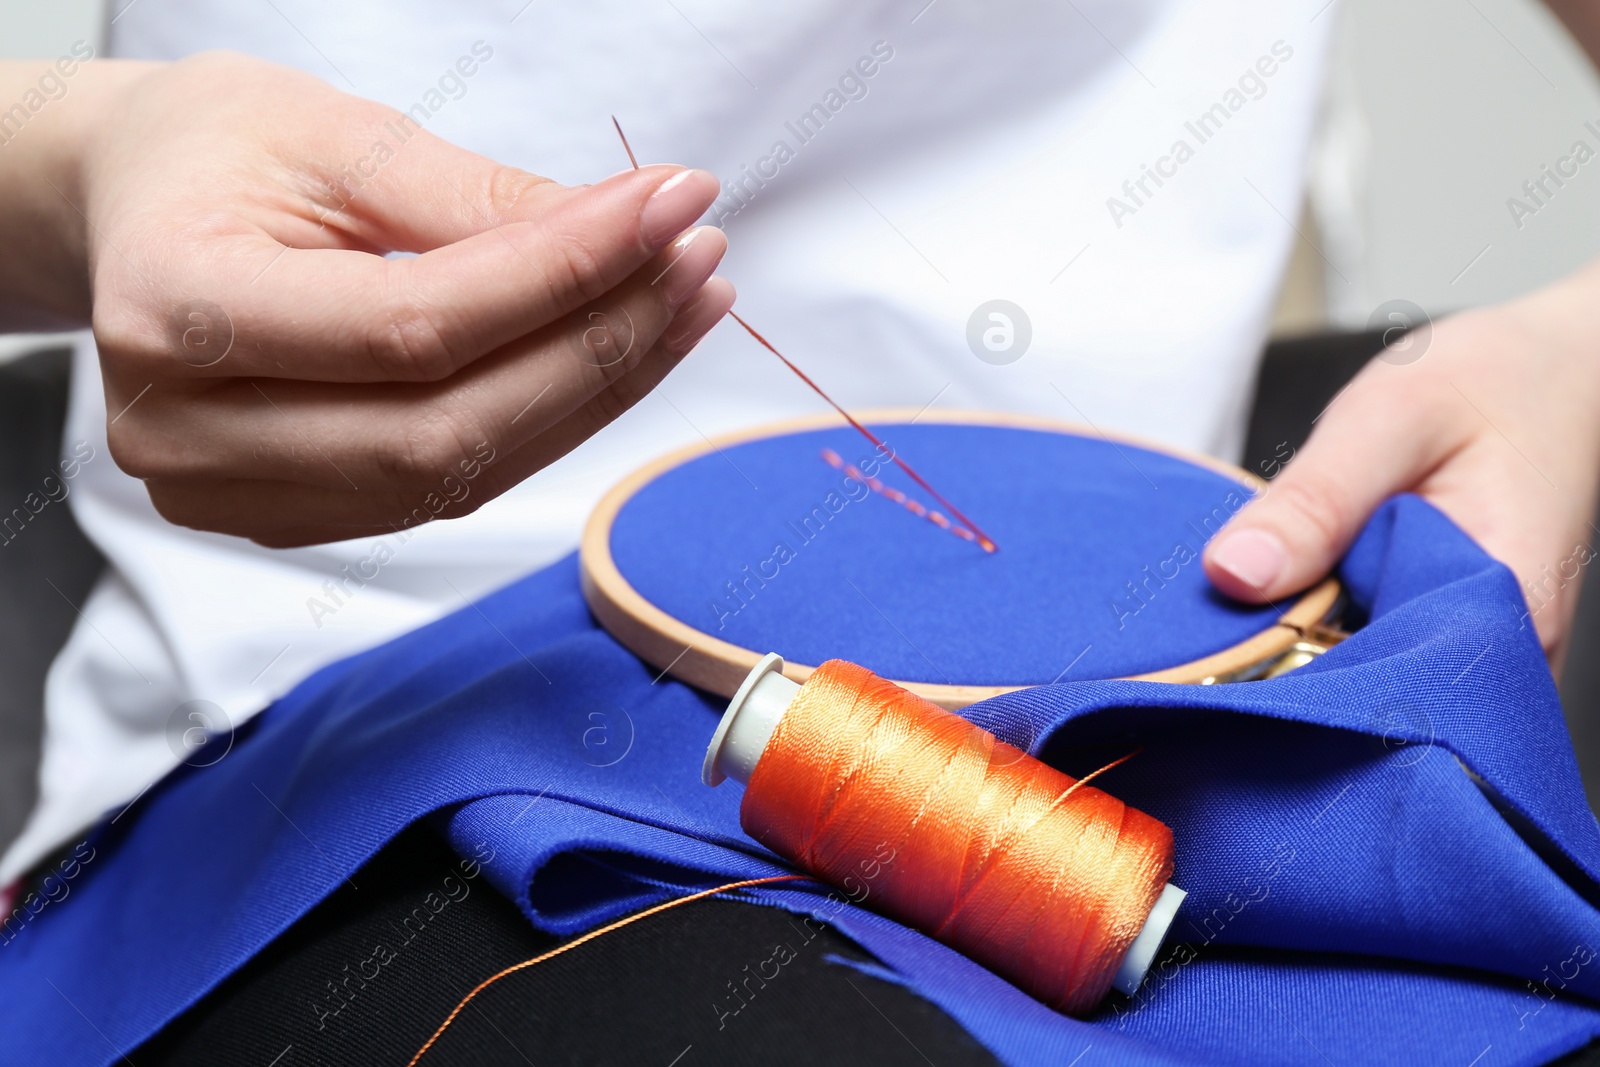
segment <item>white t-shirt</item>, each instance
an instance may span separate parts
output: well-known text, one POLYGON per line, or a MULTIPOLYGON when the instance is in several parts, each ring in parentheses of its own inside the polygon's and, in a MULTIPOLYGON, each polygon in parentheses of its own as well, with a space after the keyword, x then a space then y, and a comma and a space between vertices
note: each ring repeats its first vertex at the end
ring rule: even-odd
MULTIPOLYGON (((593 182, 628 165, 608 117, 618 115, 641 159, 704 166, 730 182, 709 220, 724 224, 732 246, 721 271, 740 287, 740 311, 848 407, 933 405, 1027 412, 1129 431, 1225 456, 1239 451, 1256 361, 1294 233, 1329 24, 1321 0, 1099 0, 850 2, 846 0, 691 0, 557 4, 525 0, 276 0, 271 4, 139 0, 110 26, 112 56, 168 59, 228 47, 311 71, 339 88, 405 109, 450 142, 567 183, 593 182), (978 306, 999 298, 1024 309, 1028 348, 1009 364, 978 359, 968 334, 978 306)), ((406 631, 571 551, 592 503, 625 472, 664 450, 762 420, 822 411, 821 402, 731 323, 723 323, 655 393, 575 452, 466 519, 425 526, 336 606, 322 587, 344 567, 371 574, 379 538, 284 552, 169 526, 155 514, 140 483, 116 469, 105 447, 106 418, 93 343, 79 346, 65 449, 84 441, 95 453, 71 485, 76 517, 110 563, 48 679, 40 805, 0 865, 0 884, 108 810, 120 808, 177 763, 195 701, 211 702, 236 725, 319 667, 406 631)), ((971 334, 991 361, 1016 355, 983 347, 1005 342, 1005 323, 979 315, 971 334)))

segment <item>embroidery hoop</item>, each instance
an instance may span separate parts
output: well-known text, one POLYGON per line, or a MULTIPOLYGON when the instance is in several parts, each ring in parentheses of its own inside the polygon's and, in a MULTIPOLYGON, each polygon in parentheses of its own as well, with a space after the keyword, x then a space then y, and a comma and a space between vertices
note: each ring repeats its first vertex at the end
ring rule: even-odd
MULTIPOLYGON (((580 543, 580 570, 583 595, 597 620, 622 645, 664 674, 724 698, 730 698, 770 650, 743 648, 685 622, 649 601, 622 575, 611 552, 612 527, 620 511, 640 489, 665 473, 709 453, 750 441, 839 426, 838 416, 829 414, 767 423, 685 446, 642 465, 607 492, 590 515, 580 543)), ((1278 676, 1315 658, 1344 636, 1333 624, 1343 601, 1340 583, 1331 577, 1301 595, 1276 621, 1250 638, 1212 655, 1130 677, 1137 680, 1184 684, 1212 684, 1278 676)), ((858 413, 867 424, 978 425, 1018 428, 1098 438, 1159 453, 1217 472, 1254 491, 1266 484, 1246 470, 1213 458, 1130 435, 1108 434, 1066 421, 1005 413, 949 410, 878 409, 858 413)), ((1029 686, 945 684, 895 680, 897 684, 948 710, 956 710, 985 699, 1029 686)), ((783 674, 802 684, 817 665, 785 662, 783 674)))

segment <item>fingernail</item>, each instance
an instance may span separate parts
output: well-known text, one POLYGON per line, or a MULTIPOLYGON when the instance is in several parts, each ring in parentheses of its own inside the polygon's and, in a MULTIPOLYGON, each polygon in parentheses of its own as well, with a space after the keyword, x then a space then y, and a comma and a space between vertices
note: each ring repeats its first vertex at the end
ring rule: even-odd
POLYGON ((661 345, 674 356, 683 356, 693 349, 709 330, 721 320, 734 301, 734 290, 731 283, 720 277, 711 277, 678 314, 661 337, 661 345))
POLYGON ((641 216, 641 237, 650 248, 660 248, 695 222, 717 197, 720 187, 715 177, 705 170, 692 169, 676 174, 666 180, 646 201, 641 216))
POLYGON ((1210 553, 1210 561, 1213 566, 1229 574, 1251 588, 1263 593, 1279 578, 1288 561, 1287 551, 1282 541, 1274 534, 1260 529, 1246 529, 1225 535, 1210 553))
POLYGON ((670 309, 676 310, 705 284, 724 256, 727 246, 726 238, 719 229, 710 226, 697 228, 684 234, 666 250, 667 263, 653 281, 662 287, 663 298, 670 309))
POLYGON ((630 177, 637 178, 642 175, 661 174, 667 172, 676 172, 682 169, 679 165, 671 164, 648 163, 640 166, 631 165, 620 169, 609 175, 600 182, 594 184, 605 184, 620 179, 630 177))

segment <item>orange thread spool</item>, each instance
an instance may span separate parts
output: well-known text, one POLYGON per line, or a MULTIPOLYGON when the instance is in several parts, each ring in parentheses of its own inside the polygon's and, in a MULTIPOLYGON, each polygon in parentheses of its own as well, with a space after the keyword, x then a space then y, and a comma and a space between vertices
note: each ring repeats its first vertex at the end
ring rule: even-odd
POLYGON ((708 783, 725 773, 749 775, 740 820, 749 835, 823 880, 839 884, 888 844, 896 857, 872 883, 874 907, 960 951, 1054 1008, 1077 1015, 1090 1011, 1105 995, 1138 940, 1141 977, 1183 894, 1165 884, 1173 865, 1173 834, 1163 823, 1032 758, 993 735, 855 665, 836 660, 821 664, 798 690, 780 675, 763 679, 768 657, 736 698, 707 758, 708 783), (740 738, 732 724, 752 687, 782 684, 787 705, 774 722, 758 722, 740 738))

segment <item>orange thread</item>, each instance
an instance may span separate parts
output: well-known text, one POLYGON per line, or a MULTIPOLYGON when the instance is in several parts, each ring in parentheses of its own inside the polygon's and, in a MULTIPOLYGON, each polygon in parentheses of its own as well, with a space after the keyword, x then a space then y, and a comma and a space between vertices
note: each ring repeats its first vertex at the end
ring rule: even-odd
MULTIPOLYGON (((776 357, 881 452, 887 453, 893 462, 971 531, 973 540, 988 553, 997 552, 997 545, 981 529, 945 498, 866 427, 835 401, 814 381, 736 313, 730 310, 728 314, 761 345, 776 357)), ((613 114, 612 121, 635 170, 639 165, 618 120, 613 114)))
POLYGON ((855 465, 846 463, 839 454, 831 449, 822 449, 821 456, 832 466, 866 485, 872 490, 903 506, 913 514, 933 522, 942 528, 968 541, 973 541, 976 537, 968 528, 952 526, 948 519, 936 511, 931 511, 919 502, 896 489, 887 486, 879 479, 866 475, 855 465))
POLYGON ((741 824, 753 838, 826 881, 839 885, 886 845, 896 858, 873 884, 875 908, 959 950, 1050 1006, 1073 1014, 1087 1013, 1103 998, 1125 953, 1144 925, 1173 868, 1173 840, 1169 827, 1085 783, 1133 754, 1075 781, 962 719, 852 664, 835 660, 818 667, 796 695, 752 773, 741 807, 741 824))
POLYGON ((505 977, 562 954, 598 937, 659 913, 700 899, 742 888, 787 881, 807 879, 806 875, 782 875, 733 882, 662 903, 587 933, 541 955, 505 968, 481 982, 462 999, 408 1063, 407 1067, 414 1067, 427 1051, 435 1044, 470 1001, 486 988, 505 977))

